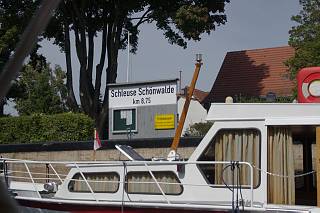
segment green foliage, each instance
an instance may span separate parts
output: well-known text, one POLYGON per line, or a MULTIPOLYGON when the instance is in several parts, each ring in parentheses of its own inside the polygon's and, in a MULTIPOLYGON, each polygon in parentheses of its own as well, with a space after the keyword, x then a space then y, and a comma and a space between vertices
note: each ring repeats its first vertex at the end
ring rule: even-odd
POLYGON ((39 3, 39 0, 31 1, 13 1, 8 0, 4 1, 0 1, 0 73, 4 64, 9 58, 16 45, 19 40, 20 36, 27 25, 30 19, 33 14, 39 3))
MULTIPOLYGON (((135 53, 137 51, 138 39, 140 31, 139 27, 145 23, 154 23, 158 30, 161 30, 170 44, 176 44, 186 49, 188 40, 194 40, 199 41, 202 34, 212 32, 218 26, 226 23, 225 6, 230 0, 174 0, 146 0, 130 1, 126 0, 112 1, 99 0, 95 1, 81 0, 73 0, 71 1, 62 1, 59 8, 54 15, 44 35, 46 38, 53 39, 54 43, 60 47, 61 51, 65 51, 67 66, 67 72, 70 79, 72 75, 72 66, 68 59, 71 51, 70 46, 71 42, 69 32, 75 35, 74 43, 78 59, 80 63, 80 101, 81 107, 85 113, 96 120, 96 126, 100 133, 108 127, 108 112, 107 108, 108 100, 108 94, 101 95, 101 91, 107 90, 101 86, 116 82, 118 63, 118 54, 120 49, 124 49, 128 44, 128 34, 130 31, 130 42, 131 52, 135 53), (95 46, 101 46, 101 52, 97 54, 93 54, 93 50, 95 46), (106 78, 102 78, 102 73, 106 69, 106 78), (94 39, 100 34, 101 39, 94 39), (94 65, 95 60, 100 62, 94 65), (98 60, 93 59, 98 56, 98 60)), ((72 87, 68 87, 69 91, 72 87)))
MULTIPOLYGON (((270 103, 270 101, 266 101, 268 100, 264 97, 253 97, 237 96, 234 101, 234 102, 239 103, 270 103)), ((276 97, 274 103, 292 103, 294 101, 295 97, 294 94, 293 96, 283 97, 276 97)))
POLYGON ((63 112, 67 110, 65 102, 67 91, 64 81, 66 77, 64 71, 60 67, 56 65, 54 70, 51 69, 49 64, 44 61, 43 60, 41 64, 39 60, 38 63, 34 64, 30 63, 24 67, 18 82, 19 86, 24 89, 24 95, 16 98, 16 108, 20 115, 30 115, 36 113, 54 114, 63 112))
POLYGON ((209 130, 213 124, 212 122, 198 122, 200 123, 195 123, 189 126, 189 127, 185 133, 184 137, 185 136, 204 136, 209 130))
MULTIPOLYGON (((101 91, 107 91, 101 86, 116 82, 118 63, 118 52, 128 45, 127 35, 130 31, 131 52, 136 52, 138 43, 139 27, 145 23, 155 23, 158 30, 162 30, 164 35, 168 40, 170 44, 176 44, 186 49, 188 40, 200 40, 203 33, 209 34, 218 26, 226 23, 225 6, 229 0, 147 0, 130 1, 126 0, 111 1, 101 0, 92 1, 84 0, 70 0, 61 2, 45 32, 42 36, 51 40, 65 53, 67 68, 67 83, 69 102, 73 106, 78 105, 74 97, 72 84, 71 41, 74 41, 77 57, 80 63, 80 78, 79 87, 81 107, 84 112, 96 120, 96 127, 100 130, 104 130, 108 124, 108 112, 107 108, 108 100, 108 94, 100 95, 101 91), (94 49, 97 45, 102 47, 100 53, 94 55, 94 49), (102 78, 102 72, 106 72, 106 78, 102 78), (70 40, 70 33, 74 35, 74 39, 70 40), (94 39, 99 35, 102 39, 94 39)), ((1 1, 0 6, 0 23, 8 22, 4 28, 4 32, 14 26, 18 26, 17 32, 21 32, 25 23, 29 21, 28 14, 39 5, 39 0, 33 1, 1 1)), ((28 100, 18 106, 25 115, 40 111, 31 108, 32 101, 28 100)), ((41 108, 42 112, 49 113, 54 110, 41 108)), ((34 94, 30 94, 27 98, 32 98, 34 94)), ((18 38, 16 32, 13 38, 18 38)), ((31 87, 27 87, 29 92, 31 87)), ((53 103, 49 101, 47 105, 53 103)))
POLYGON ((320 45, 320 0, 300 0, 300 4, 302 5, 302 9, 298 15, 292 17, 292 20, 296 22, 297 26, 292 27, 290 31, 289 45, 295 48, 295 55, 286 62, 286 64, 290 70, 290 75, 292 79, 295 79, 297 73, 301 68, 313 66, 320 66, 320 51, 319 53, 320 45))
POLYGON ((37 114, 30 116, 8 117, 0 118, 0 144, 25 143, 29 143, 51 141, 80 141, 91 140, 93 137, 93 120, 90 118, 83 114, 67 113, 60 114, 52 115, 47 115, 37 114))
MULTIPOLYGON (((39 0, 29 1, 15 1, 5 0, 0 2, 0 74, 4 66, 13 52, 20 38, 20 36, 27 25, 30 19, 33 14, 39 3, 39 0)), ((21 89, 14 81, 9 92, 3 100, 0 100, 0 116, 3 116, 3 107, 6 103, 8 99, 17 97, 17 96, 21 95, 21 89)))

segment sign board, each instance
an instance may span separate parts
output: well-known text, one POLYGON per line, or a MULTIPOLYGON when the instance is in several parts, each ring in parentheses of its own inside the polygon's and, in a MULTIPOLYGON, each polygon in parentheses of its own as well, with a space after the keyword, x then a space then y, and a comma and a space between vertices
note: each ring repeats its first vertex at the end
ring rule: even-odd
POLYGON ((126 85, 115 87, 109 87, 109 108, 126 107, 148 106, 157 105, 168 105, 177 103, 177 98, 176 96, 177 88, 176 82, 164 82, 160 83, 152 84, 140 85, 142 84, 136 85, 126 85))
POLYGON ((159 130, 164 129, 174 129, 175 127, 175 118, 174 114, 156 114, 154 118, 154 125, 155 129, 159 130))

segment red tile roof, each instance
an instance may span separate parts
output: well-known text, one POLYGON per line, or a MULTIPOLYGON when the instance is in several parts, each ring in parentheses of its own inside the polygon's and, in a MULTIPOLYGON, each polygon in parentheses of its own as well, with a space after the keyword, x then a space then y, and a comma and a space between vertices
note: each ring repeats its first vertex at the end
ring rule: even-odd
POLYGON ((294 83, 289 78, 288 68, 284 64, 285 61, 294 55, 294 48, 287 46, 281 47, 259 49, 229 52, 227 53, 218 75, 212 88, 210 93, 205 100, 206 103, 211 102, 224 102, 226 96, 239 96, 254 97, 265 96, 268 92, 272 92, 276 94, 276 96, 290 96, 294 87, 294 83))
POLYGON ((205 92, 201 90, 197 89, 194 89, 193 96, 193 97, 201 103, 203 102, 209 93, 210 92, 205 92))
MULTIPOLYGON (((193 92, 193 94, 192 99, 196 100, 201 103, 203 102, 209 93, 210 92, 205 92, 201 90, 195 88, 193 92)), ((180 96, 185 97, 187 89, 190 87, 186 86, 183 90, 183 91, 180 95, 180 96)))

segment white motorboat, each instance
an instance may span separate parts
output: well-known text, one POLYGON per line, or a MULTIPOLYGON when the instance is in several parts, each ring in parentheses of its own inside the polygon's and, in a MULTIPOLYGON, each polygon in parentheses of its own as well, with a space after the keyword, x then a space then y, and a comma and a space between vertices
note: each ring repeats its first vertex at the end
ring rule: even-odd
POLYGON ((4 166, 2 175, 12 195, 23 206, 72 212, 201 212, 216 212, 238 210, 252 212, 262 211, 273 212, 320 212, 317 206, 317 196, 316 175, 311 155, 316 153, 311 151, 318 136, 317 126, 320 126, 320 116, 316 116, 320 110, 320 104, 212 104, 208 114, 207 120, 213 122, 212 126, 188 160, 146 160, 128 146, 117 146, 119 150, 128 157, 128 161, 56 162, 18 160, 1 158, 4 166), (299 160, 295 154, 297 147, 303 147, 303 158, 299 160), (298 166, 299 161, 304 165, 302 169, 298 166))

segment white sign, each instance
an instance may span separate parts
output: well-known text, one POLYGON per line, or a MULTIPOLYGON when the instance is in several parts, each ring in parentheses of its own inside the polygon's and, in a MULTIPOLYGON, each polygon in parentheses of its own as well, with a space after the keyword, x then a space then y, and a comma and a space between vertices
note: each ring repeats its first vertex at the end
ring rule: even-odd
POLYGON ((122 87, 118 86, 113 88, 109 88, 109 108, 134 106, 155 105, 162 105, 175 104, 177 103, 176 88, 177 87, 175 82, 171 82, 167 83, 160 84, 159 83, 155 84, 140 85, 124 86, 122 87))

